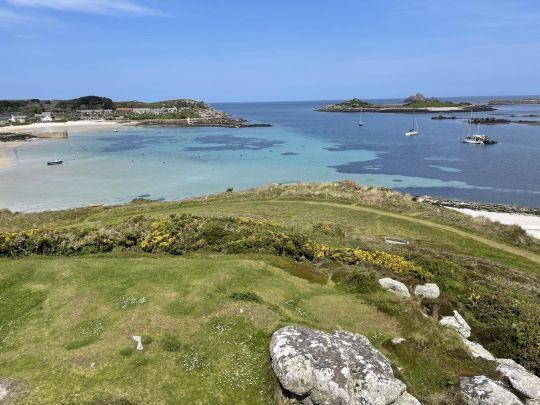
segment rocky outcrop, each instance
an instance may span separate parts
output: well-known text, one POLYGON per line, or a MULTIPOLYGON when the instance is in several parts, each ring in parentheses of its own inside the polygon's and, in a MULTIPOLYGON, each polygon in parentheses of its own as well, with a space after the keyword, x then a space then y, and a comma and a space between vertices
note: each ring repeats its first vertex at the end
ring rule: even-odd
POLYGON ((483 358, 483 359, 491 361, 495 361, 495 357, 487 350, 481 345, 479 343, 473 342, 469 340, 462 336, 462 339, 464 343, 473 357, 476 358, 483 358))
POLYGON ((404 102, 405 104, 418 101, 424 101, 429 100, 423 94, 419 93, 418 93, 415 95, 410 96, 404 100, 404 102))
POLYGON ((414 397, 407 394, 405 384, 394 377, 390 361, 376 350, 364 336, 342 331, 331 333, 295 326, 288 326, 274 332, 270 344, 270 353, 273 369, 286 395, 306 404, 346 404, 355 405, 420 404, 414 397))
POLYGON ((535 405, 540 404, 540 378, 529 372, 522 366, 510 359, 496 359, 499 364, 497 369, 501 374, 503 381, 510 385, 512 388, 526 399, 525 403, 528 405, 535 405))
POLYGON ((440 295, 440 290, 437 284, 431 283, 426 283, 428 284, 420 285, 416 286, 415 290, 414 291, 415 295, 416 295, 423 298, 433 299, 437 299, 440 295))
POLYGON ((462 336, 466 338, 470 337, 471 331, 470 327, 462 316, 458 312, 454 310, 453 312, 453 316, 446 316, 442 318, 439 322, 440 325, 449 328, 453 329, 459 332, 462 336))
POLYGON ((511 392, 498 383, 484 376, 475 376, 473 377, 462 377, 460 380, 460 391, 463 398, 468 405, 522 405, 522 402, 511 392))
POLYGON ((396 294, 406 298, 410 298, 410 293, 406 285, 396 280, 389 278, 383 278, 378 280, 378 281, 382 288, 383 288, 396 294))
POLYGON ((421 405, 421 403, 413 396, 407 392, 404 392, 396 401, 391 404, 392 405, 421 405))

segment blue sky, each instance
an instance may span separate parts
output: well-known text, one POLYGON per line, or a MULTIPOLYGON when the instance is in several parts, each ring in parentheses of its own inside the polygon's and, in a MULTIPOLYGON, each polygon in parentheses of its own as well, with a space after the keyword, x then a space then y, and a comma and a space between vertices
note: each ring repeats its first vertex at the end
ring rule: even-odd
POLYGON ((433 0, 336 0, 332 1, 278 0, 269 1, 245 0, 0 0, 0 98, 69 98, 90 94, 103 95, 119 100, 133 99, 150 100, 187 97, 211 101, 247 101, 364 98, 399 98, 418 91, 435 96, 540 94, 540 0, 458 0, 442 2, 433 0))

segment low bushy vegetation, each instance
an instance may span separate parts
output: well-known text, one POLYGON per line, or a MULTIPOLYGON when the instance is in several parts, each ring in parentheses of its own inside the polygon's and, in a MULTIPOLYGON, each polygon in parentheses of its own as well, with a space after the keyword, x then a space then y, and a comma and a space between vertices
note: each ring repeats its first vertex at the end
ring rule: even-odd
POLYGON ((341 107, 355 108, 368 107, 372 106, 372 104, 361 100, 357 98, 353 98, 353 99, 343 102, 336 104, 336 106, 341 107))
POLYGON ((348 264, 370 263, 404 274, 416 273, 420 278, 428 279, 431 275, 418 266, 402 257, 381 251, 369 251, 344 247, 335 247, 315 242, 300 233, 287 233, 273 223, 242 217, 238 218, 230 217, 207 218, 185 215, 172 215, 168 218, 156 220, 139 216, 108 227, 94 228, 72 228, 49 230, 32 229, 28 231, 14 232, 0 232, 0 256, 14 257, 32 254, 41 255, 67 255, 111 252, 115 250, 133 250, 151 253, 166 253, 176 255, 202 250, 226 253, 262 253, 286 256, 299 261, 312 261, 326 258, 336 262, 348 264))

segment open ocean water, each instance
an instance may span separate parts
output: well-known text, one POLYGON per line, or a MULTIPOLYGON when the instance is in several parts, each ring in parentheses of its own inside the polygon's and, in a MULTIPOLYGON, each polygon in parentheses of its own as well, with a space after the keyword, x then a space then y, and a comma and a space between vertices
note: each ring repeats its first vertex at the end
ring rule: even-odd
MULTIPOLYGON (((433 113, 416 115, 421 133, 416 138, 403 135, 411 126, 412 114, 363 113, 364 127, 357 126, 359 113, 320 113, 312 110, 331 101, 310 101, 305 102, 234 103, 213 105, 218 109, 258 122, 268 122, 275 126, 268 128, 126 128, 117 133, 110 131, 71 134, 67 140, 41 140, 20 144, 14 150, 15 166, 0 170, 0 207, 18 211, 32 211, 65 208, 90 204, 110 204, 127 202, 139 196, 168 200, 223 191, 230 186, 237 190, 278 182, 314 182, 350 179, 362 184, 389 187, 404 192, 476 201, 540 207, 540 126, 509 124, 482 126, 482 132, 499 141, 498 145, 484 146, 462 144, 459 139, 466 135, 468 114, 456 113, 458 120, 432 120, 433 113), (46 161, 58 157, 65 161, 62 166, 46 166, 46 161)), ((474 114, 517 120, 540 120, 540 105, 497 106, 497 111, 474 114)), ((492 97, 467 99, 485 101, 492 97)))

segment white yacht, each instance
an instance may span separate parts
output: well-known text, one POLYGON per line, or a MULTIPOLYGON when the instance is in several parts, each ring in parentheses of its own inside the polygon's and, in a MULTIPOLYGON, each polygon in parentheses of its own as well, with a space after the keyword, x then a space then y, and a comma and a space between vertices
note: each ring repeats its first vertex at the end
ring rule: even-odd
POLYGON ((415 113, 413 113, 413 128, 405 133, 406 136, 415 136, 419 134, 419 129, 415 113))

